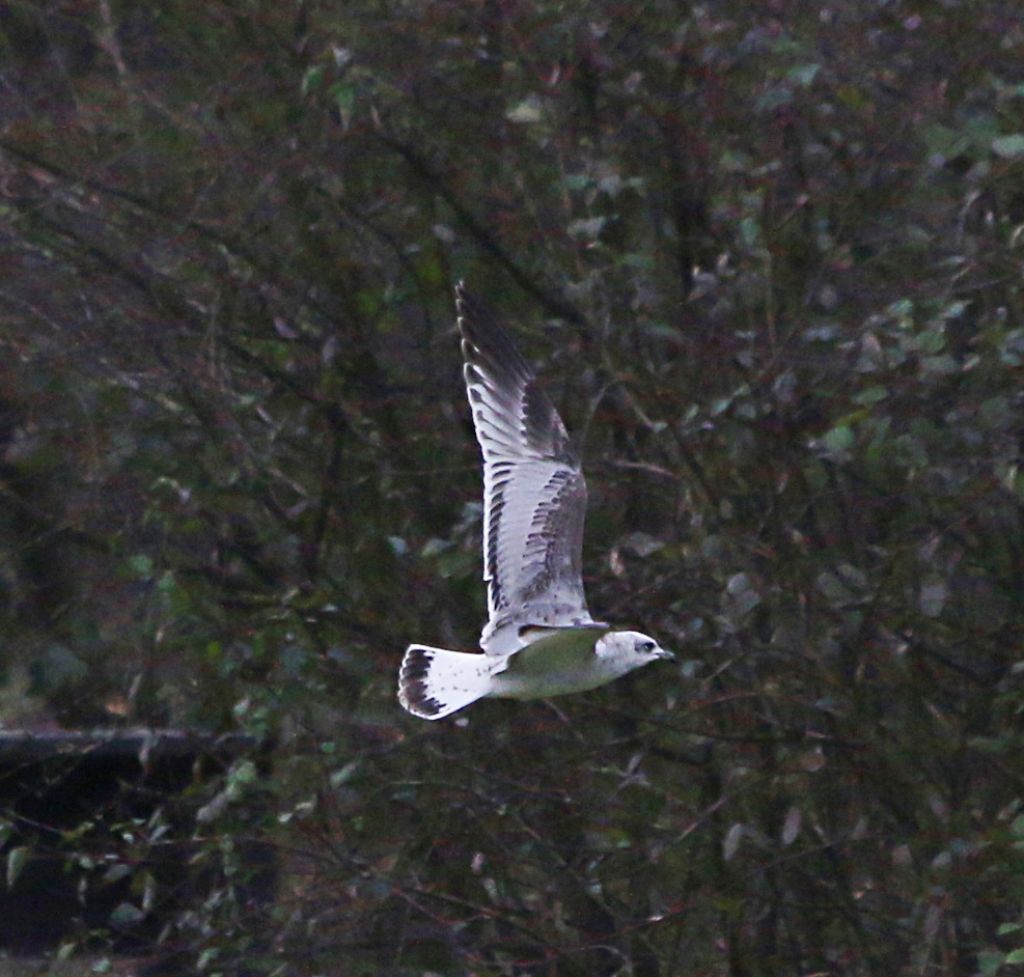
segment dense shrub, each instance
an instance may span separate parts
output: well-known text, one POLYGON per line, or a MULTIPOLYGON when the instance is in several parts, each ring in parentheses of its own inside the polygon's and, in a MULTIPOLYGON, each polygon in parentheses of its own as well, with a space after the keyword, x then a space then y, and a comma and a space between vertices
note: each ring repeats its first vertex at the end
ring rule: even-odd
POLYGON ((275 776, 261 786, 237 766, 195 829, 213 851, 257 835, 279 849, 279 902, 264 915, 233 901, 231 881, 162 936, 210 972, 522 974, 998 974, 1024 958, 1020 732, 1024 557, 1021 521, 1024 28, 1013 3, 876 3, 561 4, 10 3, 4 7, 0 211, 3 460, 0 522, 5 723, 81 725, 128 722, 243 731, 275 744, 275 776), (486 610, 479 568, 479 475, 452 328, 452 281, 464 276, 509 322, 585 450, 591 500, 585 556, 590 602, 600 616, 645 627, 684 659, 676 672, 648 670, 593 694, 546 703, 488 702, 437 726, 407 718, 393 700, 395 668, 409 639, 471 648, 486 610), (245 813, 258 786, 263 822, 245 813))

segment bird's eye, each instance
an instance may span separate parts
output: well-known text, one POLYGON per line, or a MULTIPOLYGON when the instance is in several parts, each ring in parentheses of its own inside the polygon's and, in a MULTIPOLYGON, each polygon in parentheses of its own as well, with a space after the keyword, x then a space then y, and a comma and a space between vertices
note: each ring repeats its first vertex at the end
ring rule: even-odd
POLYGON ((636 646, 636 650, 643 653, 648 653, 653 651, 656 647, 656 643, 650 639, 637 642, 636 646))

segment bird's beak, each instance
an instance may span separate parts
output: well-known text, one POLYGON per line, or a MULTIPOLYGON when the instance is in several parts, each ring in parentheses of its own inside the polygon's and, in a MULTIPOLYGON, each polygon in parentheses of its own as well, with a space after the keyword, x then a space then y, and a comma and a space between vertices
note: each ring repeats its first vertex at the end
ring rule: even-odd
POLYGON ((657 658, 675 662, 677 656, 672 652, 659 647, 657 654, 657 658))

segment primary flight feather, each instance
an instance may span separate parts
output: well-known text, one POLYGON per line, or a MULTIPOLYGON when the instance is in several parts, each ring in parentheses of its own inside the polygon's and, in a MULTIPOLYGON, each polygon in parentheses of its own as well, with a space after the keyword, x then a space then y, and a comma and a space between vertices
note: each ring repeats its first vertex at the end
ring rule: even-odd
POLYGON ((593 620, 586 606, 581 571, 582 538, 587 494, 581 466, 562 421, 504 327, 460 282, 455 290, 466 386, 484 469, 483 575, 488 587, 489 618, 480 637, 482 656, 415 644, 405 651, 399 678, 399 701, 409 712, 426 719, 439 719, 485 696, 529 699, 586 690, 607 683, 651 661, 674 657, 648 636, 632 631, 618 631, 593 620))

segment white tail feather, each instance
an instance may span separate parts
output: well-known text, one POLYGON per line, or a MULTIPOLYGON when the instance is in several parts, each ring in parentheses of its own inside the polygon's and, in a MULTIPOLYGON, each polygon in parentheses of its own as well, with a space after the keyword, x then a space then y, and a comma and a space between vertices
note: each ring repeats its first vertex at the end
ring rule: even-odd
POLYGON ((398 696, 401 704, 407 711, 419 717, 432 720, 440 719, 466 706, 488 694, 492 687, 491 678, 495 660, 488 655, 463 653, 433 647, 413 644, 406 649, 400 672, 398 696))

